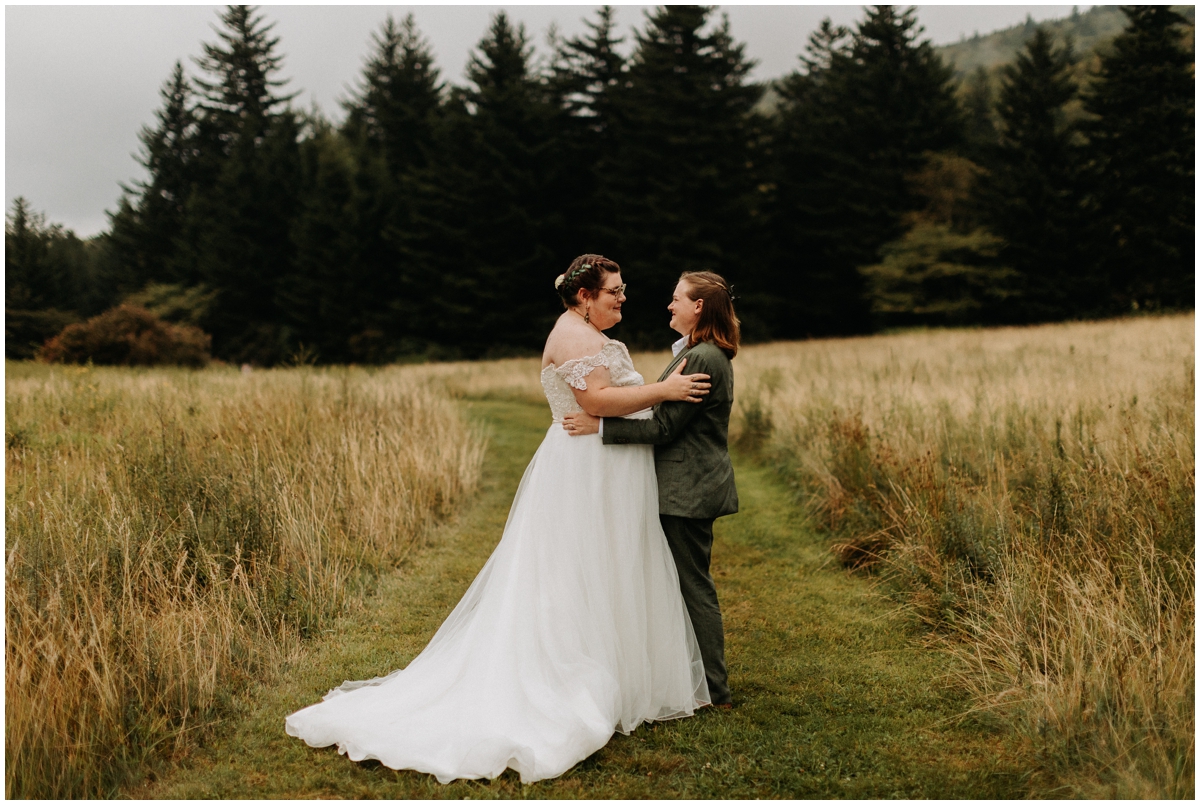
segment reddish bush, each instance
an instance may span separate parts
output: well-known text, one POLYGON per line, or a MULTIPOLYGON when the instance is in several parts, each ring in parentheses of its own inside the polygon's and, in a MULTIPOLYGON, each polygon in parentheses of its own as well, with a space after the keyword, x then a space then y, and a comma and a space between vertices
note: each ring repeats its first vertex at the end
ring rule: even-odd
POLYGON ((182 365, 196 367, 204 366, 210 359, 211 337, 194 326, 169 324, 143 308, 126 304, 111 309, 84 322, 68 325, 56 336, 48 340, 38 351, 38 358, 46 362, 85 363, 90 360, 97 365, 182 365))

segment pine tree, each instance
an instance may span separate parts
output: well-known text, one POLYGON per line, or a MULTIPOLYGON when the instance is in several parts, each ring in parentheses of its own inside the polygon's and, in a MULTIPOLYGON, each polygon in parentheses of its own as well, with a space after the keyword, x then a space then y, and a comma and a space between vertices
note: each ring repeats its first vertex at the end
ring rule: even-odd
POLYGON ((952 73, 921 34, 913 9, 898 13, 892 6, 871 7, 847 43, 844 32, 827 23, 810 41, 802 71, 783 82, 785 103, 778 121, 772 177, 773 193, 766 214, 774 254, 768 259, 772 289, 780 303, 772 318, 775 337, 861 332, 871 329, 870 306, 859 268, 876 262, 881 245, 897 239, 905 229, 905 216, 923 203, 910 192, 908 177, 922 169, 928 152, 961 148, 964 122, 951 86, 952 73))
POLYGON ((391 15, 387 17, 381 31, 373 36, 374 51, 364 67, 361 85, 352 98, 343 104, 348 114, 343 131, 354 140, 365 144, 386 160, 390 174, 395 175, 427 165, 432 147, 441 92, 439 77, 428 42, 419 33, 413 15, 409 14, 398 27, 391 15))
POLYGON ((429 313, 437 307, 435 288, 425 286, 435 276, 410 245, 419 238, 415 198, 430 167, 434 150, 441 91, 431 52, 410 15, 399 25, 389 15, 374 40, 358 89, 343 105, 348 115, 339 132, 318 114, 311 115, 301 147, 299 207, 292 229, 294 273, 281 289, 280 300, 295 339, 325 362, 383 362, 411 349, 401 343, 413 335, 428 335, 429 313))
POLYGON ((564 265, 580 253, 615 253, 619 239, 615 218, 616 200, 601 191, 600 172, 611 167, 616 159, 619 102, 617 96, 626 81, 627 62, 617 49, 624 39, 614 36, 615 14, 611 6, 602 6, 595 21, 584 20, 589 32, 584 36, 558 41, 551 71, 551 91, 556 107, 552 153, 548 160, 551 170, 549 193, 559 200, 555 225, 551 226, 551 248, 558 263, 564 265))
POLYGON ((1079 179, 1080 152, 1076 128, 1063 109, 1078 92, 1071 75, 1073 56, 1069 43, 1056 48, 1050 34, 1039 28, 1013 63, 1004 69, 998 107, 999 142, 985 166, 990 172, 981 184, 981 214, 988 229, 1006 242, 999 259, 1019 274, 1020 297, 1012 311, 1016 319, 1032 321, 1055 319, 1087 312, 1100 291, 1089 280, 1090 268, 1085 254, 1079 179))
POLYGON ((615 12, 612 6, 602 6, 598 11, 596 21, 584 20, 589 34, 560 42, 557 54, 559 60, 554 69, 554 88, 564 108, 579 125, 598 140, 611 140, 614 135, 611 125, 614 109, 613 90, 622 83, 626 72, 626 61, 617 48, 625 39, 614 36, 615 12))
POLYGON ((44 217, 31 210, 28 201, 23 197, 14 198, 12 211, 6 218, 5 245, 5 296, 6 308, 21 309, 34 309, 48 307, 55 294, 55 278, 50 275, 46 267, 48 250, 47 239, 41 234, 45 224, 44 217))
POLYGON ((355 167, 351 143, 339 134, 327 120, 314 112, 306 122, 300 145, 299 197, 291 234, 294 251, 290 274, 278 289, 278 301, 296 346, 321 362, 347 362, 351 360, 349 341, 362 327, 364 305, 368 300, 359 257, 359 240, 352 202, 355 167))
POLYGON ((364 70, 360 91, 346 107, 349 116, 342 132, 354 143, 354 175, 350 202, 361 286, 361 321, 350 352, 359 360, 379 360, 394 354, 425 351, 429 338, 436 333, 441 294, 439 278, 426 251, 429 243, 421 210, 431 202, 437 132, 442 118, 442 87, 428 42, 422 37, 410 13, 398 27, 389 15, 380 34, 374 37, 375 49, 364 70))
POLYGON ((281 68, 282 56, 274 53, 280 39, 268 36, 275 24, 265 25, 253 6, 229 6, 220 19, 226 30, 217 30, 221 43, 206 43, 202 45, 204 55, 196 60, 199 67, 217 80, 196 79, 196 83, 203 93, 202 107, 207 125, 215 127, 217 138, 226 145, 226 155, 244 140, 267 136, 273 118, 277 116, 276 107, 286 104, 295 95, 279 96, 274 91, 288 82, 271 77, 281 68))
POLYGON ((163 105, 156 113, 158 124, 155 128, 144 127, 138 135, 143 147, 138 161, 147 169, 148 179, 124 188, 117 212, 110 214, 111 223, 108 241, 112 261, 118 268, 117 283, 125 293, 139 289, 150 282, 166 283, 177 282, 180 278, 174 274, 177 240, 184 221, 185 208, 194 184, 195 140, 196 122, 192 107, 192 91, 181 64, 177 61, 171 75, 161 90, 163 105))
POLYGON ((47 224, 44 213, 35 212, 24 197, 17 197, 5 222, 5 309, 6 357, 21 359, 30 358, 41 343, 81 316, 95 313, 105 302, 104 289, 100 287, 98 244, 82 241, 71 231, 58 224, 47 224))
POLYGON ((1133 307, 1191 307, 1194 303, 1194 57, 1182 44, 1184 19, 1166 6, 1123 7, 1130 24, 1101 59, 1100 72, 1084 99, 1085 109, 1097 118, 1084 128, 1089 138, 1089 171, 1095 190, 1089 210, 1099 221, 1097 242, 1102 245, 1099 261, 1112 286, 1114 309, 1127 310, 1133 307))
POLYGON ((967 151, 975 160, 983 160, 996 144, 997 138, 994 111, 994 101, 990 78, 986 69, 980 66, 969 74, 965 83, 962 100, 965 114, 967 151))
POLYGON ((101 290, 96 287, 98 276, 96 247, 79 239, 74 232, 59 224, 48 224, 44 213, 34 211, 23 196, 13 200, 12 212, 6 217, 5 252, 6 308, 33 310, 51 308, 85 314, 96 312, 101 290))
POLYGON ((660 345, 670 335, 662 309, 683 270, 714 270, 735 284, 741 281, 752 230, 756 187, 751 114, 762 88, 747 84, 747 76, 754 64, 732 37, 727 16, 710 28, 713 8, 701 6, 665 6, 648 15, 644 31, 635 32, 636 44, 625 86, 617 96, 619 145, 614 162, 600 164, 601 190, 614 198, 620 240, 611 256, 625 267, 630 289, 620 336, 635 343, 660 345))
POLYGON ((458 319, 439 336, 472 355, 501 354, 506 350, 535 350, 542 342, 554 319, 552 280, 557 268, 545 243, 548 215, 554 201, 545 190, 544 164, 550 136, 551 103, 542 81, 531 68, 532 49, 523 26, 514 27, 504 12, 498 12, 467 63, 468 86, 451 92, 437 170, 437 194, 421 212, 431 231, 428 250, 444 283, 440 292, 446 314, 458 319))
POLYGON ((279 41, 250 6, 230 6, 221 18, 220 42, 203 46, 204 54, 196 62, 209 77, 195 81, 203 93, 197 108, 196 187, 189 200, 182 237, 186 248, 179 250, 179 275, 190 285, 203 283, 219 294, 208 324, 213 337, 213 354, 231 360, 270 363, 284 358, 292 348, 279 306, 279 296, 292 262, 290 227, 298 192, 298 121, 287 105, 292 96, 275 94, 285 82, 274 78, 282 59, 275 51, 279 41))
POLYGON ((774 338, 838 332, 845 312, 856 310, 862 290, 856 274, 851 284, 836 273, 824 255, 825 219, 816 206, 823 200, 833 201, 841 189, 832 161, 845 158, 838 151, 838 142, 820 137, 820 121, 832 130, 836 99, 829 88, 836 64, 841 65, 849 56, 851 31, 843 26, 835 26, 827 17, 811 35, 800 59, 802 68, 779 81, 778 88, 782 101, 773 131, 768 187, 770 191, 764 204, 765 250, 755 294, 749 301, 766 320, 768 330, 774 338))

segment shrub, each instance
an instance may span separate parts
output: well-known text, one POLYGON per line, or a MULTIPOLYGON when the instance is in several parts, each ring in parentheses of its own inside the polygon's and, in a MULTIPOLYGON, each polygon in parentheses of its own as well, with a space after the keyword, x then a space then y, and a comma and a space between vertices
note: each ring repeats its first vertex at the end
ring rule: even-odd
POLYGON ((99 365, 149 366, 164 365, 204 366, 210 359, 211 337, 194 326, 165 323, 147 309, 124 303, 84 322, 69 325, 43 345, 36 356, 45 362, 78 363, 92 362, 99 365))
POLYGON ((141 290, 126 297, 124 303, 144 308, 165 321, 201 327, 205 318, 209 315, 217 295, 215 291, 208 290, 205 285, 191 286, 150 282, 141 290))

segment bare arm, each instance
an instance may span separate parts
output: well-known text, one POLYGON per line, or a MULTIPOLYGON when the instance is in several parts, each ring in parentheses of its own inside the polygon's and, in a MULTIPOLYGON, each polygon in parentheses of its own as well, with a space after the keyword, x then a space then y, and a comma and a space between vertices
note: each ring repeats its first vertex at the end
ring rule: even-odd
POLYGON ((700 403, 711 387, 708 374, 681 374, 687 361, 686 357, 666 380, 657 383, 639 386, 614 387, 609 385, 609 374, 606 368, 598 367, 587 376, 587 390, 573 389, 577 401, 586 412, 596 417, 612 417, 621 416, 645 409, 666 401, 681 401, 700 403))
MULTIPOLYGON (((585 389, 574 388, 575 383, 569 380, 577 401, 584 410, 597 416, 621 416, 645 409, 665 401, 700 402, 711 386, 708 374, 682 375, 686 358, 665 381, 641 386, 612 387, 608 367, 587 362, 582 378, 585 389)), ((583 327, 574 314, 567 313, 562 316, 548 339, 543 358, 543 367, 553 364, 562 367, 581 359, 596 356, 609 342, 591 327, 583 327)))

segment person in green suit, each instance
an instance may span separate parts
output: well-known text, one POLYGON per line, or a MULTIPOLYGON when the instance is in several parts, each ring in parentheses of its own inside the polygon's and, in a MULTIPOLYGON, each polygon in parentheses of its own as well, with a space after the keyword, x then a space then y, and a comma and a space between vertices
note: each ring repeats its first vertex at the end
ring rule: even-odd
POLYGON ((738 512, 737 491, 727 445, 729 419, 733 402, 734 380, 731 359, 737 354, 741 328, 734 311, 730 286, 713 272, 685 272, 679 280, 668 308, 672 315, 670 326, 683 337, 673 345, 674 358, 660 379, 667 377, 684 361, 688 371, 710 375, 711 391, 700 404, 667 402, 656 405, 652 419, 597 418, 581 412, 564 416, 563 427, 575 436, 600 433, 604 444, 654 444, 660 519, 676 564, 681 589, 700 648, 713 705, 729 707, 731 700, 725 663, 723 622, 710 567, 714 518, 738 512))

